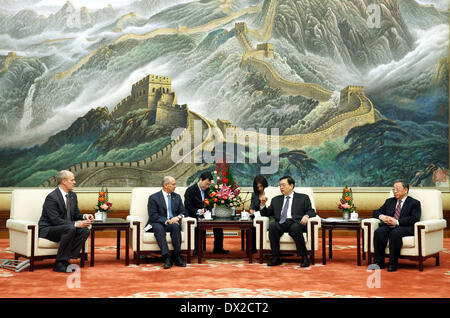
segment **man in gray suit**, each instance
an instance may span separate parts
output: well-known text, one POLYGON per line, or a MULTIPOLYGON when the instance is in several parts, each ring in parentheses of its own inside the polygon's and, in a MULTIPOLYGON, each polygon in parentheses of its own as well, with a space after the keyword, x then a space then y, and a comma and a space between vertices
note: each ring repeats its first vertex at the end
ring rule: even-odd
POLYGON ((59 242, 59 245, 53 270, 57 272, 68 272, 69 260, 70 258, 74 259, 78 258, 80 251, 90 232, 88 228, 94 219, 94 216, 89 214, 81 214, 78 208, 77 196, 73 191, 75 184, 75 177, 73 173, 64 169, 58 173, 57 178, 58 186, 55 190, 48 194, 44 202, 42 214, 39 221, 39 237, 47 239, 55 242, 59 242))

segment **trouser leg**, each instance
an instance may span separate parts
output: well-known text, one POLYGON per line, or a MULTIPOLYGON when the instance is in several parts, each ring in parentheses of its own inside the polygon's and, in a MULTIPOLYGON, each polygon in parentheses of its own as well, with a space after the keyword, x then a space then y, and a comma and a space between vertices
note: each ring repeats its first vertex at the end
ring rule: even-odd
POLYGON ((179 255, 181 251, 181 243, 182 239, 181 234, 181 228, 179 224, 177 223, 171 223, 173 224, 168 224, 166 228, 167 230, 170 234, 175 255, 179 255))
POLYGON ((387 226, 380 226, 374 233, 374 237, 373 241, 374 245, 374 263, 376 263, 382 265, 385 263, 385 251, 388 241, 389 234, 392 230, 387 226))
POLYGON ((296 244, 297 254, 297 256, 301 256, 303 257, 307 255, 307 251, 303 233, 306 232, 306 226, 303 225, 298 222, 296 222, 292 221, 291 224, 287 224, 288 228, 288 232, 290 236, 291 236, 296 244))

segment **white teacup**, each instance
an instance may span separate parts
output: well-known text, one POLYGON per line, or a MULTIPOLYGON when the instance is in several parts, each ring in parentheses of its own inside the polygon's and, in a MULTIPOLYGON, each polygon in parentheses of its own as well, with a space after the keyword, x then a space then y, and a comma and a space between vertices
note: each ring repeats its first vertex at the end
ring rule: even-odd
POLYGON ((212 219, 212 215, 210 211, 206 211, 204 214, 204 218, 207 220, 211 220, 212 219))
POLYGON ((243 210, 241 213, 241 219, 243 220, 247 220, 249 217, 249 212, 243 210))
POLYGON ((97 221, 101 221, 103 220, 103 216, 102 212, 96 212, 95 215, 95 220, 97 221))

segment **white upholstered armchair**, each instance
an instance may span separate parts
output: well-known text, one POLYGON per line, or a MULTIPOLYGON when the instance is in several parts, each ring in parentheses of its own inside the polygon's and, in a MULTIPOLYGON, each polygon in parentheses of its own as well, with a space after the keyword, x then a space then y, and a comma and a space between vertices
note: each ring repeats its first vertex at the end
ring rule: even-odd
MULTIPOLYGON (((419 262, 419 270, 423 272, 423 263, 427 258, 434 257, 436 266, 439 266, 439 252, 443 250, 443 237, 446 226, 446 221, 443 217, 442 199, 442 195, 439 190, 431 189, 414 189, 410 189, 408 195, 421 202, 421 217, 419 222, 415 223, 414 228, 414 236, 403 237, 403 245, 400 254, 400 258, 416 260, 419 262)), ((368 264, 370 264, 374 252, 373 239, 375 230, 379 227, 381 221, 374 218, 362 220, 362 226, 364 230, 364 252, 368 252, 368 264)), ((389 254, 389 244, 385 251, 387 257, 389 254)), ((392 190, 388 197, 393 197, 392 190)))
MULTIPOLYGON (((134 253, 134 257, 138 266, 139 264, 141 255, 147 255, 156 253, 160 253, 160 248, 153 232, 145 232, 144 229, 148 220, 148 213, 147 209, 148 199, 151 194, 161 191, 161 187, 148 187, 146 188, 134 188, 132 192, 130 208, 130 215, 126 217, 130 223, 132 246, 134 253)), ((187 255, 187 263, 190 263, 191 253, 194 249, 195 244, 194 239, 194 235, 197 223, 195 218, 187 217, 183 217, 181 227, 182 242, 181 245, 181 253, 187 255)), ((185 187, 177 187, 174 193, 178 193, 184 202, 184 193, 186 189, 185 187)), ((170 237, 170 233, 166 233, 166 237, 169 249, 173 250, 172 242, 170 237)))
MULTIPOLYGON (((29 272, 34 270, 34 262, 38 260, 55 257, 58 251, 59 243, 38 237, 39 229, 38 222, 42 213, 43 204, 47 195, 55 189, 53 188, 49 189, 15 189, 12 193, 10 215, 10 219, 8 219, 6 225, 9 230, 10 250, 14 253, 15 261, 20 257, 24 257, 30 260, 29 272)), ((80 266, 84 268, 84 261, 87 255, 88 249, 88 241, 87 239, 81 253, 80 262, 80 266)))
MULTIPOLYGON (((263 263, 264 254, 270 254, 271 252, 270 242, 268 229, 269 225, 269 217, 254 218, 254 225, 256 229, 256 247, 259 252, 259 262, 263 263)), ((311 262, 314 266, 315 262, 314 253, 318 248, 319 239, 318 238, 319 230, 321 226, 321 220, 319 216, 309 218, 307 225, 307 232, 303 233, 307 251, 310 256, 311 262)), ((296 253, 296 246, 294 241, 288 233, 284 233, 280 240, 280 249, 281 253, 296 253)), ((313 210, 315 208, 315 203, 313 189, 308 187, 295 187, 294 192, 306 194, 309 196, 313 210)), ((265 190, 265 194, 268 198, 266 205, 269 206, 272 198, 281 194, 279 187, 267 187, 265 190)))

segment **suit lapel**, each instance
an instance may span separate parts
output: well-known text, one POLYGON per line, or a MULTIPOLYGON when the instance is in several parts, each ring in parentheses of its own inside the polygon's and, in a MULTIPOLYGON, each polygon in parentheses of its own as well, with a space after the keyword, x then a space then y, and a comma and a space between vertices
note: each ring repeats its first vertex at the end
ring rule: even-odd
POLYGON ((165 204, 165 199, 163 191, 161 189, 160 194, 160 198, 162 199, 162 203, 165 210, 165 213, 167 213, 168 209, 166 203, 165 204))
POLYGON ((67 210, 65 202, 61 192, 58 187, 57 189, 56 187, 56 195, 58 199, 59 203, 62 207, 63 210, 66 215, 67 211, 67 210))

